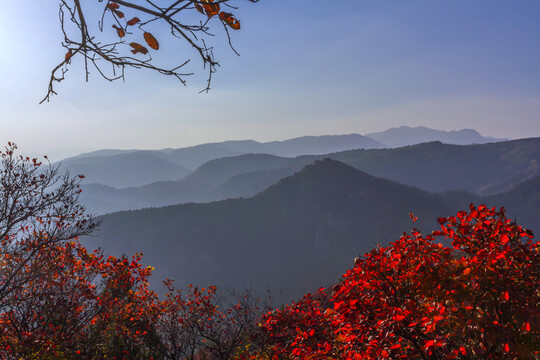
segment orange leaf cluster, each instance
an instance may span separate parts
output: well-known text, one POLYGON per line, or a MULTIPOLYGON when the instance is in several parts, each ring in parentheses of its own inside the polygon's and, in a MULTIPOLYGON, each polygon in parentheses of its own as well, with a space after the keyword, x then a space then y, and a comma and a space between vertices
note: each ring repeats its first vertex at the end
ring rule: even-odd
POLYGON ((215 3, 214 0, 200 0, 200 3, 195 3, 195 7, 201 14, 206 15, 210 18, 214 16, 219 14, 220 10, 220 6, 219 3, 215 3))
MULTIPOLYGON (((133 26, 140 22, 140 20, 138 17, 134 17, 127 21, 126 22, 126 29, 113 24, 112 27, 117 31, 117 35, 121 38, 123 38, 126 36, 126 32, 127 26, 133 26)), ((145 41, 150 48, 154 50, 159 50, 159 43, 155 37, 149 32, 144 32, 143 37, 145 41)), ((136 54, 140 53, 144 55, 148 55, 148 49, 144 46, 136 42, 132 42, 128 45, 130 45, 132 54, 136 54)), ((120 18, 124 18, 124 14, 118 10, 120 6, 116 3, 112 2, 107 5, 107 9, 111 11, 120 18)))
POLYGON ((208 18, 212 18, 214 16, 218 15, 220 19, 223 23, 227 25, 231 28, 235 30, 240 30, 240 22, 235 18, 233 14, 224 11, 220 11, 220 7, 219 3, 215 2, 212 0, 199 0, 201 1, 195 4, 195 8, 202 14, 208 16, 208 18))

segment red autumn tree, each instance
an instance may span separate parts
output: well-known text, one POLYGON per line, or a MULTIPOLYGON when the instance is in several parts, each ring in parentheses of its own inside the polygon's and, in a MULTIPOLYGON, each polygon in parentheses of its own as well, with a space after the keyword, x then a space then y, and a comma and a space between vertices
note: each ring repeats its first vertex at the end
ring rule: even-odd
POLYGON ((186 296, 175 290, 170 281, 165 284, 169 291, 162 302, 149 287, 149 278, 153 268, 141 266, 141 255, 137 254, 131 258, 106 256, 99 250, 90 253, 80 244, 78 236, 89 234, 96 225, 95 219, 85 214, 78 202, 80 178, 60 174, 57 167, 45 166, 36 159, 17 156, 15 144, 8 144, 6 150, 0 154, 2 161, 0 171, 0 232, 2 239, 0 250, 0 359, 193 359, 202 357, 228 359, 244 350, 241 346, 249 337, 259 313, 256 300, 250 295, 233 297, 218 296, 216 287, 203 288, 189 287, 186 296))
POLYGON ((471 205, 470 212, 459 212, 456 217, 439 218, 442 229, 424 237, 417 229, 385 247, 379 247, 356 261, 356 266, 347 272, 330 299, 331 308, 307 299, 266 316, 262 329, 268 338, 265 350, 272 359, 392 359, 403 358, 428 359, 540 359, 540 243, 532 241, 532 234, 505 217, 504 208, 498 211, 482 205, 477 208, 471 205), (446 246, 436 240, 442 237, 442 242, 452 246, 446 246))
MULTIPOLYGON (((105 79, 111 81, 124 78, 125 68, 145 69, 174 77, 185 85, 185 78, 193 73, 184 69, 190 61, 191 56, 172 61, 170 54, 167 59, 156 60, 151 55, 160 49, 160 42, 166 39, 179 41, 182 45, 193 51, 192 55, 202 63, 202 67, 208 72, 207 85, 203 91, 209 91, 212 75, 220 64, 214 57, 211 41, 215 31, 219 28, 224 32, 233 51, 238 54, 231 45, 230 30, 240 30, 240 21, 229 11, 237 9, 238 0, 168 0, 157 2, 148 0, 138 1, 122 0, 110 1, 94 0, 90 1, 70 0, 60 0, 59 15, 62 32, 64 36, 62 45, 66 50, 66 54, 51 73, 47 94, 41 102, 48 101, 55 93, 54 84, 62 81, 72 62, 80 57, 84 65, 87 82, 92 66, 105 79)), ((259 0, 245 0, 254 3, 259 0)))
POLYGON ((79 242, 77 237, 91 233, 98 223, 93 216, 85 214, 84 209, 78 202, 80 177, 60 173, 58 167, 44 166, 39 160, 16 155, 16 145, 8 144, 4 151, 0 151, 0 354, 1 359, 90 358, 101 358, 129 351, 133 354, 140 352, 145 335, 151 333, 150 328, 153 323, 155 295, 147 289, 147 278, 152 270, 141 268, 139 255, 130 261, 125 258, 105 258, 99 251, 89 254, 79 242))
POLYGON ((42 276, 42 268, 49 265, 40 259, 42 251, 89 234, 97 226, 94 217, 85 214, 83 208, 78 202, 80 178, 61 174, 58 168, 50 166, 45 167, 37 159, 15 155, 16 145, 9 143, 4 152, 0 150, 0 313, 8 305, 14 291, 19 290, 35 279, 42 276))
POLYGON ((159 314, 155 295, 147 289, 146 280, 152 270, 140 266, 140 257, 135 257, 130 261, 126 258, 105 257, 98 252, 88 254, 75 240, 68 243, 45 249, 39 253, 39 259, 49 264, 42 268, 42 276, 38 277, 14 292, 11 300, 0 317, 0 354, 3 359, 89 358, 148 358, 150 354, 159 354, 159 341, 152 328, 159 314))

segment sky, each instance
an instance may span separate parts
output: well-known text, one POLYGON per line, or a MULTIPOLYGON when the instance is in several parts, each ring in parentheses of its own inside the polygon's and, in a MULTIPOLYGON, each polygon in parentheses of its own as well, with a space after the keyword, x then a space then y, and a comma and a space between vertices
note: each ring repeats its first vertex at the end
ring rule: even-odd
MULTIPOLYGON (((406 0, 344 0, 339 2, 316 0, 260 0, 256 5, 244 0, 231 0, 240 7, 232 12, 241 20, 242 30, 232 32, 232 41, 240 56, 230 50, 219 26, 212 41, 215 56, 221 65, 214 77, 211 92, 201 94, 206 78, 192 50, 184 43, 167 38, 167 29, 153 29, 162 46, 155 58, 180 63, 191 57, 190 70, 196 72, 184 86, 170 77, 140 70, 127 70, 125 82, 108 83, 93 70, 87 83, 80 62, 74 61, 63 82, 56 86, 58 93, 50 102, 38 105, 46 92, 51 69, 63 58, 57 1, 6 0, 0 13, 0 42, 3 46, 0 61, 0 143, 16 142, 22 154, 46 155, 55 160, 102 148, 131 149, 175 148, 232 139, 280 140, 307 135, 371 133, 399 126, 425 126, 442 130, 477 129, 482 135, 504 138, 540 137, 540 2, 536 0, 406 0)), ((99 16, 89 8, 90 23, 96 26, 99 16)), ((128 17, 138 15, 126 10, 128 17)))

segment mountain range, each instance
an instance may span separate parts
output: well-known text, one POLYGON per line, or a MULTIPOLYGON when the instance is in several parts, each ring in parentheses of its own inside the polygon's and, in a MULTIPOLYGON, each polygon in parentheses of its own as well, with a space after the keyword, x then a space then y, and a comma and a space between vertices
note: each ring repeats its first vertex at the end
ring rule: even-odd
POLYGON ((98 183, 109 186, 119 188, 144 185, 157 181, 178 180, 208 161, 215 159, 253 153, 263 153, 286 157, 292 157, 307 154, 322 154, 350 149, 367 148, 381 148, 385 146, 367 137, 356 134, 347 135, 308 136, 282 141, 277 141, 262 143, 252 140, 226 141, 218 143, 211 143, 176 149, 150 150, 100 150, 70 158, 61 161, 62 167, 73 173, 83 172, 87 178, 87 183, 98 183), (155 165, 148 167, 148 161, 152 161, 155 165), (140 164, 135 163, 137 158, 141 159, 140 164), (149 174, 142 174, 143 170, 149 174))
POLYGON ((180 180, 203 164, 211 160, 248 154, 268 154, 283 157, 295 157, 303 155, 318 155, 357 149, 374 149, 391 148, 401 146, 433 141, 456 144, 486 143, 505 140, 483 137, 474 130, 464 130, 448 132, 419 127, 414 128, 400 127, 377 133, 369 134, 373 137, 356 134, 341 135, 307 136, 287 140, 261 143, 253 140, 227 141, 216 143, 210 143, 176 149, 150 150, 125 150, 105 149, 79 155, 61 161, 62 168, 76 174, 83 173, 86 177, 85 185, 95 183, 117 188, 137 187, 160 181, 173 181, 180 180))
POLYGON ((84 240, 89 247, 101 246, 107 253, 117 255, 144 252, 144 264, 155 266, 154 287, 163 278, 174 278, 180 288, 192 282, 201 286, 212 284, 225 288, 251 288, 258 294, 269 288, 279 302, 296 299, 303 294, 334 282, 352 263, 353 258, 381 244, 387 243, 412 227, 408 212, 412 212, 420 219, 413 225, 429 233, 437 228, 436 217, 453 215, 458 209, 467 209, 469 202, 484 203, 494 206, 507 205, 511 216, 517 217, 519 223, 534 230, 540 230, 540 178, 534 177, 500 194, 481 197, 464 191, 456 191, 436 194, 367 174, 341 162, 329 159, 318 160, 292 175, 284 178, 253 197, 197 204, 193 203, 150 209, 114 213, 104 217, 102 226, 96 237, 84 240))
POLYGON ((540 174, 540 138, 533 138, 477 145, 451 145, 438 142, 426 143, 393 149, 352 150, 322 155, 310 155, 288 158, 265 154, 249 154, 212 160, 200 166, 197 170, 180 180, 174 181, 162 181, 138 187, 119 189, 96 184, 84 186, 81 200, 91 212, 102 213, 124 210, 163 206, 189 202, 203 202, 252 196, 314 161, 330 157, 374 176, 385 178, 428 191, 439 193, 454 190, 463 190, 481 195, 496 194, 510 189, 519 184, 540 174))

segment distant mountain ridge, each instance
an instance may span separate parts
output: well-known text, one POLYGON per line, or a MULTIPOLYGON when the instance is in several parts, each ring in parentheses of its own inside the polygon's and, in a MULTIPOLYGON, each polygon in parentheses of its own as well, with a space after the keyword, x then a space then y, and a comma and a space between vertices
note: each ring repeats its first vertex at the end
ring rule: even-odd
POLYGON ((394 148, 407 146, 426 142, 439 141, 443 143, 459 145, 481 144, 504 141, 508 141, 510 139, 500 139, 489 137, 485 137, 481 135, 474 129, 465 129, 454 131, 446 131, 436 130, 422 126, 414 127, 402 126, 397 128, 393 128, 380 132, 366 134, 366 136, 386 145, 386 147, 394 148))
POLYGON ((86 153, 60 161, 62 168, 76 174, 84 174, 86 178, 85 184, 96 183, 117 188, 124 188, 147 185, 154 182, 180 180, 203 164, 214 159, 250 154, 266 154, 289 157, 310 154, 321 154, 359 148, 383 148, 383 145, 369 138, 356 134, 348 135, 309 136, 280 141, 262 143, 252 140, 226 141, 218 143, 211 143, 176 149, 150 150, 119 150, 109 149, 86 153), (148 159, 153 159, 149 164, 148 159))
POLYGON ((420 188, 427 191, 439 193, 454 190, 462 190, 487 195, 509 190, 518 184, 540 174, 540 138, 535 138, 485 144, 464 146, 443 144, 439 142, 426 143, 395 149, 352 150, 329 154, 286 158, 265 154, 249 154, 212 160, 204 164, 191 174, 181 180, 154 183, 140 187, 116 190, 95 186, 84 186, 81 199, 91 212, 103 213, 147 207, 155 207, 190 202, 204 202, 242 197, 250 197, 315 161, 330 157, 374 176, 381 177, 420 188))
POLYGON ((303 155, 320 155, 356 149, 379 149, 397 146, 397 138, 402 146, 431 141, 441 141, 446 143, 463 144, 491 142, 501 140, 483 137, 474 130, 464 130, 453 132, 445 132, 422 127, 412 128, 402 127, 397 129, 390 129, 385 132, 372 134, 373 138, 357 134, 312 136, 305 136, 282 141, 262 142, 251 140, 235 140, 204 144, 176 149, 148 150, 125 150, 105 149, 79 155, 61 161, 63 168, 73 173, 81 173, 87 176, 86 184, 95 183, 120 188, 146 185, 153 182, 179 180, 208 161, 220 158, 237 156, 245 154, 267 154, 284 157, 295 157, 303 155), (153 159, 152 164, 148 164, 148 159, 153 159))

